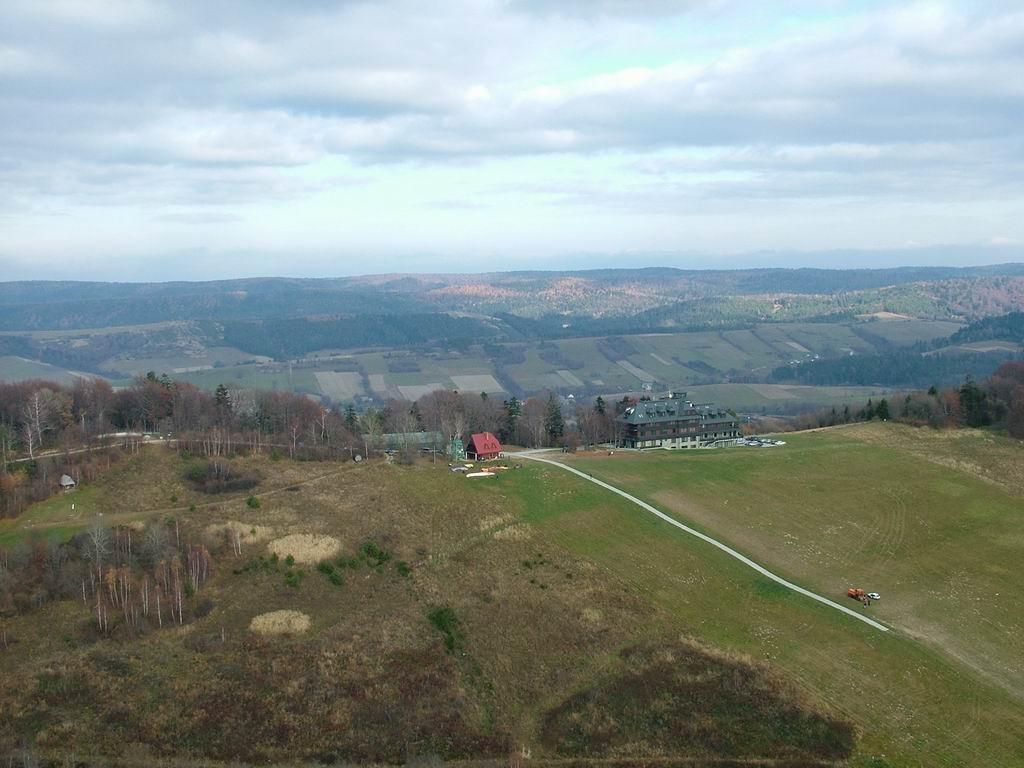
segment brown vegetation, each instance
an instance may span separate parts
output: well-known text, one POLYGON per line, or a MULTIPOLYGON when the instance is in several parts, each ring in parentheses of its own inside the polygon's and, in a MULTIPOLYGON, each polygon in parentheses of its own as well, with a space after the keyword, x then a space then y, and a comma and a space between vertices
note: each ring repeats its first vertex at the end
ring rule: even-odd
POLYGON ((252 632, 263 635, 301 634, 310 629, 311 621, 309 616, 298 611, 290 610, 279 610, 258 615, 253 618, 249 627, 252 632))
POLYGON ((334 557, 340 551, 340 542, 334 537, 323 535, 296 533, 269 542, 268 550, 283 559, 289 556, 293 557, 295 561, 301 563, 314 564, 334 557))
POLYGON ((856 737, 850 724, 807 706, 785 684, 751 661, 725 657, 691 643, 678 642, 661 646, 645 645, 628 647, 621 652, 613 671, 603 674, 590 688, 577 692, 544 715, 540 739, 551 752, 568 757, 654 758, 669 754, 704 755, 717 758, 768 757, 790 761, 837 760, 851 756, 856 737))
MULTIPOLYGON (((107 596, 111 631, 97 633, 89 584, 86 605, 73 590, 3 620, 10 649, 0 648, 0 752, 30 745, 41 753, 159 757, 250 761, 308 761, 397 764, 418 759, 501 759, 526 749, 538 760, 560 757, 561 751, 543 734, 546 712, 599 685, 608 663, 618 664, 618 650, 643 638, 664 637, 652 606, 632 590, 551 542, 492 535, 497 530, 518 530, 526 507, 499 484, 481 488, 428 463, 405 468, 376 461, 335 465, 322 479, 299 484, 308 464, 255 457, 243 460, 264 475, 260 488, 297 488, 294 493, 261 494, 262 505, 249 509, 239 497, 180 516, 177 530, 163 518, 132 538, 131 579, 128 602, 135 606, 143 578, 150 579, 150 617, 155 611, 153 585, 169 553, 178 553, 182 584, 189 584, 200 552, 188 541, 205 541, 216 564, 198 590, 182 590, 182 623, 176 606, 171 630, 167 593, 160 592, 165 628, 131 630, 107 596), (339 552, 303 574, 286 560, 303 552, 290 542, 278 557, 252 530, 277 532, 277 542, 332 541, 339 552), (309 617, 308 629, 281 621, 274 616, 309 617), (260 634, 266 627, 290 629, 280 634, 260 634), (238 531, 237 541, 216 531, 238 531)), ((625 719, 618 734, 595 755, 617 757, 615 743, 647 744, 634 753, 674 757, 707 754, 680 743, 653 740, 625 719)), ((747 691, 779 688, 774 702, 818 723, 817 711, 757 667, 744 672, 747 691)), ((772 754, 818 754, 803 732, 780 732, 772 754)), ((707 664, 708 680, 731 680, 729 669, 746 663, 693 652, 692 665, 707 664)), ((189 460, 151 448, 153 471, 180 473, 189 460)), ((624 691, 627 707, 643 712, 658 703, 642 685, 624 691)), ((671 679, 660 690, 690 697, 686 681, 671 679)), ((141 456, 133 474, 141 487, 152 485, 141 456)), ((724 710, 708 708, 709 729, 714 730, 724 710)), ((736 744, 734 754, 758 754, 760 746, 736 744)), ((712 702, 716 683, 708 682, 703 694, 712 702)), ((723 728, 737 716, 730 709, 723 728)))

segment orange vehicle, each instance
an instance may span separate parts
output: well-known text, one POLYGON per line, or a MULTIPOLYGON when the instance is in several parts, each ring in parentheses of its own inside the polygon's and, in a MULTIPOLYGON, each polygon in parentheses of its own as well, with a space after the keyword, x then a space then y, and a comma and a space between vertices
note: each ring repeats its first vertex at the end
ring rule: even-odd
POLYGON ((875 593, 866 593, 862 588, 849 588, 847 592, 848 597, 855 599, 862 603, 865 607, 871 604, 871 600, 875 597, 875 593))

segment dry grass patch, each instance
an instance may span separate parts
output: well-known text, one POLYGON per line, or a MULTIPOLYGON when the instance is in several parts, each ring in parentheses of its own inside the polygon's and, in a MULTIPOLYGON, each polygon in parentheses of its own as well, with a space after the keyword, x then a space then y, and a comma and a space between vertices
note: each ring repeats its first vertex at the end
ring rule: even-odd
POLYGON ((929 462, 971 475, 1017 496, 1024 496, 1024 442, 998 436, 984 430, 972 429, 934 429, 890 423, 869 422, 853 425, 843 431, 843 435, 859 441, 904 451, 929 462))
POLYGON ((484 532, 506 525, 514 520, 515 516, 511 514, 495 515, 483 518, 479 523, 479 531, 484 532))
POLYGON ((493 538, 500 540, 513 540, 517 541, 528 540, 532 538, 532 530, 529 524, 524 523, 501 528, 493 533, 493 538))
POLYGON ((313 534, 292 534, 269 542, 268 549, 282 559, 290 555, 298 562, 314 564, 337 555, 340 550, 340 540, 330 536, 313 534))
POLYGON ((274 635, 297 634, 305 633, 311 627, 311 620, 308 615, 294 610, 279 610, 258 615, 251 620, 249 628, 253 632, 263 635, 274 635))
POLYGON ((208 526, 205 530, 206 536, 211 539, 215 539, 226 534, 231 535, 237 534, 243 544, 253 544, 268 540, 273 536, 274 530, 268 526, 252 525, 237 521, 229 521, 223 524, 216 524, 208 526))

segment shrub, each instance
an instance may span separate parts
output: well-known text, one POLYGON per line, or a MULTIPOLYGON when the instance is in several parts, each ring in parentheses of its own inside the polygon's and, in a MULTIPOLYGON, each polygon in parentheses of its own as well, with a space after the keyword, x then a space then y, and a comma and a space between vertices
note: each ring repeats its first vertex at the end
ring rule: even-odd
POLYGON ((343 576, 339 573, 333 571, 328 575, 328 579, 334 586, 342 586, 344 582, 343 576))
POLYGON ((170 501, 172 504, 177 503, 178 499, 179 498, 175 495, 173 493, 170 497, 170 501))
POLYGON ((331 564, 326 561, 321 561, 317 566, 317 570, 326 575, 330 575, 334 572, 334 568, 331 564))
POLYGON ((361 556, 373 567, 379 567, 388 561, 391 556, 388 551, 380 547, 371 541, 364 544, 360 552, 361 556))
POLYGON ((249 571, 264 570, 278 570, 278 561, 276 556, 268 559, 261 556, 257 558, 252 558, 243 565, 232 570, 236 576, 249 571))
POLYGON ((406 561, 398 561, 396 564, 396 571, 403 577, 407 577, 411 576, 412 572, 411 568, 406 561))
POLYGON ((248 508, 255 509, 260 507, 260 501, 256 496, 251 496, 246 499, 246 504, 248 508))
POLYGON ((185 477, 201 492, 212 494, 252 489, 259 481, 259 477, 255 472, 238 470, 230 461, 222 458, 216 458, 192 463, 185 472, 185 477))
POLYGON ((457 618, 453 610, 448 606, 441 606, 433 609, 427 614, 427 618, 436 629, 443 635, 445 648, 450 653, 462 645, 463 635, 457 618))
POLYGON ((290 554, 286 556, 284 561, 286 566, 290 568, 294 565, 295 559, 293 555, 290 554))
POLYGON ((287 586, 295 589, 299 588, 301 581, 304 576, 303 570, 293 571, 290 570, 285 573, 284 579, 287 586))
POLYGON ((282 452, 277 448, 273 448, 270 453, 270 459, 273 461, 280 461, 283 457, 282 452))

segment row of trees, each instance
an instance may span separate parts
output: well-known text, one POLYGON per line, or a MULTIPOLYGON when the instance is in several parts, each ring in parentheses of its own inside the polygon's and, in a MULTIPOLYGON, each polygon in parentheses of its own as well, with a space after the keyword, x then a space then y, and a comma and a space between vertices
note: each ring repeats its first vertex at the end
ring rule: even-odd
MULTIPOLYGON (((581 402, 566 404, 551 391, 522 401, 514 396, 500 402, 486 394, 470 395, 447 391, 436 391, 421 398, 413 404, 401 401, 391 401, 381 413, 386 432, 423 430, 440 432, 447 437, 462 436, 484 431, 493 432, 503 443, 530 447, 596 443, 612 439, 615 419, 600 396, 591 404, 581 402)), ((363 417, 372 417, 372 411, 363 417)))
POLYGON ((993 427, 1004 430, 1012 437, 1024 440, 1024 361, 1011 361, 1003 364, 990 376, 979 383, 969 378, 957 387, 938 388, 934 386, 923 392, 910 393, 893 403, 884 398, 874 402, 869 400, 865 406, 833 408, 801 416, 782 425, 774 423, 771 428, 805 429, 873 419, 894 420, 914 425, 938 428, 961 427, 993 427))
POLYGON ((297 458, 341 458, 372 454, 381 448, 383 433, 440 432, 447 440, 489 430, 506 443, 532 447, 589 444, 612 438, 614 422, 601 397, 592 404, 565 404, 552 392, 522 401, 513 396, 504 401, 485 394, 434 391, 415 402, 391 400, 381 409, 330 408, 309 397, 288 392, 231 389, 221 384, 212 395, 188 383, 151 373, 116 391, 102 379, 78 379, 71 387, 40 380, 0 385, 0 515, 15 516, 28 504, 52 493, 61 474, 69 474, 77 482, 88 481, 118 457, 114 447, 100 454, 100 447, 119 440, 124 448, 135 449, 140 434, 159 432, 194 454, 211 457, 279 450, 297 458))

